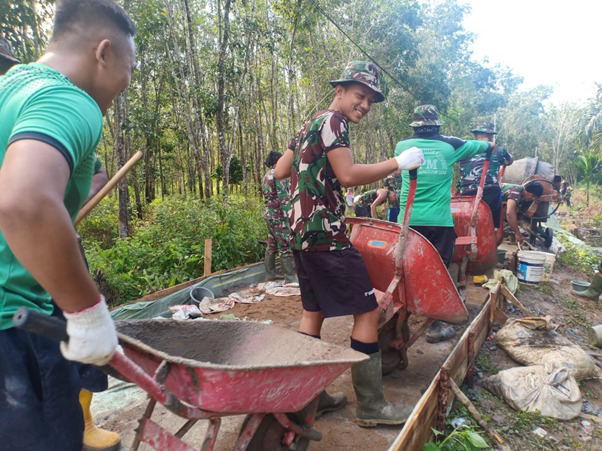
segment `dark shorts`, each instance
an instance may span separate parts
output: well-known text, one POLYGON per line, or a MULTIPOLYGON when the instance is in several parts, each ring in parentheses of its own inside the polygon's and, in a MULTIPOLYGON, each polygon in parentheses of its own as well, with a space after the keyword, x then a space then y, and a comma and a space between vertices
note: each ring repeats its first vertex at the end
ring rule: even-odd
MULTIPOLYGON (((13 328, 0 331, 0 450, 71 451, 81 451, 82 447, 84 425, 82 411, 79 401, 80 377, 78 366, 73 362, 65 360, 60 352, 58 342, 13 328)), ((61 315, 57 308, 55 316, 61 315)))
POLYGON ((369 207, 355 206, 354 208, 355 216, 358 217, 366 217, 370 218, 371 216, 370 208, 369 207))
POLYGON ((451 262, 454 251, 454 246, 457 236, 453 227, 421 226, 412 226, 413 229, 423 235, 436 249, 440 255, 447 268, 451 262))
MULTIPOLYGON (((491 211, 493 220, 494 227, 496 228, 500 227, 501 206, 502 202, 502 197, 501 186, 491 185, 485 187, 483 191, 483 200, 489 207, 491 211)), ((462 191, 462 195, 476 195, 476 190, 474 191, 462 191)))
POLYGON ((372 311, 378 307, 373 287, 363 260, 358 251, 354 247, 339 251, 293 251, 301 293, 303 309, 312 312, 322 311, 325 317, 331 317, 360 314, 372 311))

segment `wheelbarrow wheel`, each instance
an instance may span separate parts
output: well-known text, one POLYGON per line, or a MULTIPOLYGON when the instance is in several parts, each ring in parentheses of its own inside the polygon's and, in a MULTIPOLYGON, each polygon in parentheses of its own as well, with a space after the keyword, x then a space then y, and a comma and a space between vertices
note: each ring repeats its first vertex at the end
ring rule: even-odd
MULTIPOLYGON (((284 436, 287 431, 272 414, 266 414, 257 429, 246 448, 245 451, 289 451, 287 450, 304 451, 308 449, 310 439, 298 436, 290 447, 286 447, 282 443, 284 436)), ((243 422, 240 432, 241 435, 253 415, 248 415, 247 414, 243 422)))

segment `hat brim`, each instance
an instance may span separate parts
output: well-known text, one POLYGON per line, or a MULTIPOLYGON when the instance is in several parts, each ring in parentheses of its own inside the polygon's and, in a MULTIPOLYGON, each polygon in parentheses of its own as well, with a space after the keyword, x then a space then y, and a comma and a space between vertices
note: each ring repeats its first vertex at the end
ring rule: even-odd
POLYGON ((21 63, 21 61, 15 57, 9 54, 2 52, 0 52, 0 58, 4 59, 17 63, 21 63))
POLYGON ((375 98, 374 103, 379 103, 384 101, 385 97, 380 90, 376 89, 371 85, 363 81, 357 80, 339 79, 337 80, 331 80, 330 83, 332 87, 336 87, 336 85, 341 84, 359 83, 364 85, 371 89, 375 94, 375 98))
POLYGON ((439 126, 443 125, 443 122, 438 120, 437 121, 429 120, 427 121, 415 121, 408 124, 412 127, 435 126, 439 126))
POLYGON ((489 134, 494 135, 499 133, 495 132, 490 132, 479 130, 471 130, 471 133, 475 134, 478 133, 485 134, 489 134))

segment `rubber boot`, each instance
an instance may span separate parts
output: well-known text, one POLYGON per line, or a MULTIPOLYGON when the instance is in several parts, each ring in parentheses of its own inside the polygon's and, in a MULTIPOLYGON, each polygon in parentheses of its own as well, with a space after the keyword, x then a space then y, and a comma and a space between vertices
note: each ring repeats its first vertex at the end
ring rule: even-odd
POLYGON ((281 257, 280 261, 281 263, 282 272, 285 278, 285 283, 298 283, 298 281, 294 265, 293 257, 281 257))
POLYGON ((456 333, 455 329, 451 326, 439 320, 435 320, 428 329, 426 335, 426 340, 430 343, 434 343, 448 340, 454 337, 456 333))
POLYGON ((602 293, 602 275, 600 272, 596 272, 592 281, 590 285, 587 290, 583 291, 578 291, 572 290, 571 293, 577 296, 587 298, 598 302, 600 296, 602 293))
POLYGON ((316 419, 325 413, 335 411, 340 409, 344 407, 348 402, 347 396, 343 393, 335 393, 332 395, 328 394, 325 390, 320 393, 318 403, 316 414, 316 419))
POLYGON ((385 400, 382 380, 382 358, 381 351, 370 355, 368 360, 357 363, 352 366, 352 380, 357 400, 356 417, 356 421, 359 426, 366 427, 373 427, 379 424, 390 425, 397 425, 405 423, 412 411, 413 407, 402 405, 395 405, 390 403, 385 400))
POLYGON ((95 427, 90 410, 93 395, 90 391, 82 390, 80 392, 79 398, 83 413, 85 425, 83 443, 84 441, 84 450, 91 451, 111 451, 119 449, 120 446, 121 438, 119 434, 95 427))
POLYGON ((266 250, 264 263, 265 267, 266 277, 269 281, 278 277, 275 271, 275 263, 276 257, 274 253, 271 253, 267 250, 266 250))

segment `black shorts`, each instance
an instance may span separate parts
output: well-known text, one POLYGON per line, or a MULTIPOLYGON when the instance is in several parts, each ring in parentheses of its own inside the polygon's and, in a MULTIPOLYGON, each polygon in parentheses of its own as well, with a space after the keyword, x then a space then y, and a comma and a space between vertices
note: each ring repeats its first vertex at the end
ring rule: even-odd
POLYGON ((412 226, 413 229, 423 235, 436 249, 440 255, 447 268, 451 262, 454 251, 454 246, 457 236, 453 227, 425 226, 412 226))
POLYGON ((312 312, 321 311, 325 317, 331 317, 360 314, 372 311, 378 307, 372 283, 370 279, 362 257, 354 247, 338 251, 293 251, 301 293, 303 309, 312 312))
POLYGON ((370 218, 371 216, 370 208, 369 207, 355 206, 354 208, 355 216, 358 217, 366 217, 370 218))
MULTIPOLYGON (((500 223, 502 196, 501 187, 498 185, 490 185, 483 188, 483 200, 489 207, 491 211, 493 220, 494 228, 500 228, 500 223)), ((475 190, 473 191, 462 191, 462 195, 476 195, 477 191, 475 190)))

